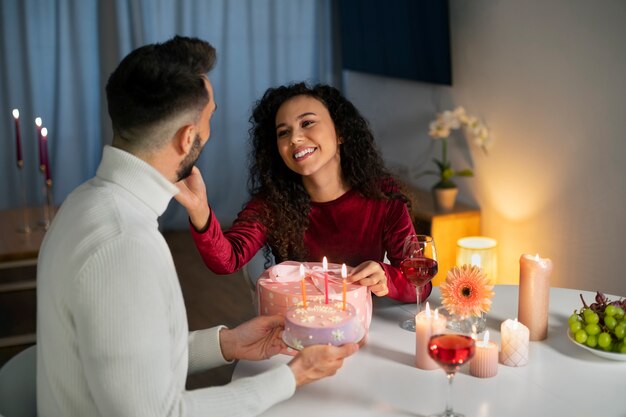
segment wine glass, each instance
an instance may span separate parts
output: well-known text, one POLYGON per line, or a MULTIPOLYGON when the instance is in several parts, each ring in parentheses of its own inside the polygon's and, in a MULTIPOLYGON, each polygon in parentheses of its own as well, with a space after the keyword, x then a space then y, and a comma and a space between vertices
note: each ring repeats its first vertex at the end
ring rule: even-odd
MULTIPOLYGON (((401 270, 406 279, 416 287, 417 303, 417 310, 416 315, 421 311, 421 293, 424 286, 434 278, 438 271, 438 267, 436 251, 434 239, 429 235, 411 234, 405 240, 403 248, 403 259, 401 262, 401 270)), ((402 321, 400 325, 403 329, 415 332, 415 317, 402 321)))
MULTIPOLYGON (((448 384, 446 399, 446 407, 444 412, 429 416, 430 417, 464 417, 464 415, 453 411, 452 402, 452 384, 457 371, 473 357, 475 352, 475 341, 470 318, 463 318, 468 321, 453 329, 447 327, 444 331, 432 332, 428 344, 428 352, 430 356, 446 373, 448 384)), ((439 316, 446 317, 446 312, 442 309, 438 309, 439 316)))

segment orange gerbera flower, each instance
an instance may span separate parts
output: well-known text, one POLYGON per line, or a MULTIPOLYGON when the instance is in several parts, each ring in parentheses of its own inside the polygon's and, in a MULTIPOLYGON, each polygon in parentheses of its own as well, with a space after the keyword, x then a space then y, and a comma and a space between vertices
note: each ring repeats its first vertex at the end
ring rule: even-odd
POLYGON ((492 285, 489 285, 489 280, 483 270, 479 267, 467 264, 460 267, 454 267, 448 271, 445 282, 439 286, 443 304, 450 313, 463 316, 468 316, 472 315, 477 316, 482 312, 489 312, 494 294, 492 285))

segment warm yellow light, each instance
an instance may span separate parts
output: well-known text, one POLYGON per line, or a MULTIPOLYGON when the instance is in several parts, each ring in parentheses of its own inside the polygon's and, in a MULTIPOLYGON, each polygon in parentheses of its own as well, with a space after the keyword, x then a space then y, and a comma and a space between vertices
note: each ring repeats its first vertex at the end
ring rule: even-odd
POLYGON ((462 238, 457 241, 457 254, 456 265, 461 266, 465 264, 474 265, 482 268, 492 284, 497 284, 497 241, 492 238, 481 236, 471 236, 462 238))

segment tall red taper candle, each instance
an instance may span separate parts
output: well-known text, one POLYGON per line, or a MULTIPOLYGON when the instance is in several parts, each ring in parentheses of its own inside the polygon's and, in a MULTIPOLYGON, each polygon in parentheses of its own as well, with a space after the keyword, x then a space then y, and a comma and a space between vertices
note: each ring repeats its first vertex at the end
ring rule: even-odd
POLYGON ((49 183, 51 180, 50 171, 50 167, 48 154, 47 139, 48 133, 47 128, 43 127, 41 130, 42 144, 42 150, 43 164, 46 182, 49 183))
POLYGON ((19 110, 17 109, 13 109, 12 113, 15 120, 16 141, 17 163, 17 164, 20 169, 23 165, 22 151, 21 144, 21 139, 19 123, 19 110))
POLYGON ((44 162, 43 147, 43 140, 41 132, 42 128, 42 121, 41 117, 37 117, 36 119, 35 117, 35 122, 37 134, 38 149, 39 163, 39 167, 42 172, 44 172, 45 168, 44 162))

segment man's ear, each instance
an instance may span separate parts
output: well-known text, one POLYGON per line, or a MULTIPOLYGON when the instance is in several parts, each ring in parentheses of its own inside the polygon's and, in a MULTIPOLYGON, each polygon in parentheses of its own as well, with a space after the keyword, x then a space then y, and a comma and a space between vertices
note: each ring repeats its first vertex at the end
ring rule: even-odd
POLYGON ((190 150, 193 145, 195 134, 195 126, 191 124, 181 127, 177 132, 175 141, 176 145, 177 151, 182 154, 187 154, 190 150))

